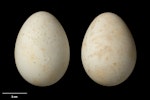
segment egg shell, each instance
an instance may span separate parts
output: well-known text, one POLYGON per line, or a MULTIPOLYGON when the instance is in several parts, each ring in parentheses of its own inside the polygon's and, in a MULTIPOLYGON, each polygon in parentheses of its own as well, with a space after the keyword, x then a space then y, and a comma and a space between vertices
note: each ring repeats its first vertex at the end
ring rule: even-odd
POLYGON ((68 67, 70 55, 69 43, 65 32, 59 21, 51 14, 45 11, 40 11, 31 15, 25 22, 21 28, 17 37, 16 43, 15 46, 15 60, 18 71, 25 80, 33 85, 38 86, 47 86, 51 85, 55 83, 61 79, 65 73, 68 67))
POLYGON ((127 26, 121 18, 117 15, 108 11, 97 16, 91 23, 88 29, 87 30, 83 40, 81 53, 81 57, 84 69, 90 78, 97 83, 104 86, 114 86, 120 84, 126 80, 129 77, 133 70, 136 62, 136 48, 132 35, 127 26))

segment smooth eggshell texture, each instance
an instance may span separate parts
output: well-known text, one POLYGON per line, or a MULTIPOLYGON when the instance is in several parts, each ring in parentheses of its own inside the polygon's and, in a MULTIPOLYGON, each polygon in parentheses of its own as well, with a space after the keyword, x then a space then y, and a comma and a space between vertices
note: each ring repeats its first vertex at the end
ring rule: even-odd
POLYGON ((83 65, 85 70, 89 77, 97 83, 102 85, 105 86, 114 86, 119 84, 126 80, 129 77, 133 70, 136 62, 136 49, 134 41, 132 36, 128 28, 121 18, 115 14, 113 13, 107 12, 101 14, 94 19, 87 30, 83 40, 82 47, 81 56, 83 65))
POLYGON ((17 68, 22 77, 27 81, 33 85, 38 86, 47 86, 51 85, 55 83, 62 78, 67 69, 69 62, 70 51, 69 46, 68 40, 65 32, 63 28, 57 19, 51 14, 42 10, 31 15, 25 22, 21 28, 18 35, 15 46, 15 60, 17 68))

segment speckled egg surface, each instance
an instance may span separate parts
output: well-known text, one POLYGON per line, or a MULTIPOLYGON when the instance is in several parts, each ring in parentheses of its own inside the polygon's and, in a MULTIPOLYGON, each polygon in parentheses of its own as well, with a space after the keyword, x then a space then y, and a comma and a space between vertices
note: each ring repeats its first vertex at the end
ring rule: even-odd
POLYGON ((124 22, 119 16, 115 14, 110 12, 106 12, 99 15, 94 19, 87 30, 83 40, 81 52, 81 57, 84 69, 90 78, 97 83, 104 86, 114 86, 120 84, 126 80, 129 77, 133 70, 136 62, 136 47, 131 33, 128 28, 124 22))
POLYGON ((15 60, 18 71, 25 80, 33 85, 38 86, 48 86, 53 84, 60 80, 62 78, 66 71, 69 63, 70 54, 69 43, 65 32, 59 21, 51 14, 42 10, 31 15, 25 22, 21 28, 17 37, 16 43, 15 46, 15 60))

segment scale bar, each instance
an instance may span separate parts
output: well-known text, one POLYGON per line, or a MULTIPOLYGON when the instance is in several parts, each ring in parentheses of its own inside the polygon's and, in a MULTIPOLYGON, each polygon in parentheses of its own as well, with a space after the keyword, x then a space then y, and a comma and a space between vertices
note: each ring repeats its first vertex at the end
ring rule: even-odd
POLYGON ((2 94, 27 94, 27 92, 2 92, 2 94))

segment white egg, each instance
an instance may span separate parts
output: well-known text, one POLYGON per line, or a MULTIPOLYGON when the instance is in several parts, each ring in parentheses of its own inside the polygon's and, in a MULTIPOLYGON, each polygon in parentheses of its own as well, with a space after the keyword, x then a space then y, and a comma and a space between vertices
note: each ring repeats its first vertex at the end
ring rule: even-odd
POLYGON ((38 86, 47 86, 51 85, 55 83, 61 79, 65 73, 68 67, 70 55, 70 52, 68 40, 65 32, 63 28, 57 19, 51 14, 42 10, 31 15, 25 22, 21 28, 18 35, 15 46, 15 60, 18 71, 25 80, 33 85, 38 86))
POLYGON ((114 86, 119 84, 123 82, 129 77, 133 70, 136 62, 136 48, 132 35, 129 30, 128 28, 121 18, 115 14, 113 13, 107 12, 101 14, 94 19, 87 30, 83 40, 82 47, 81 55, 83 66, 86 72, 91 79, 97 83, 104 86, 114 86))

